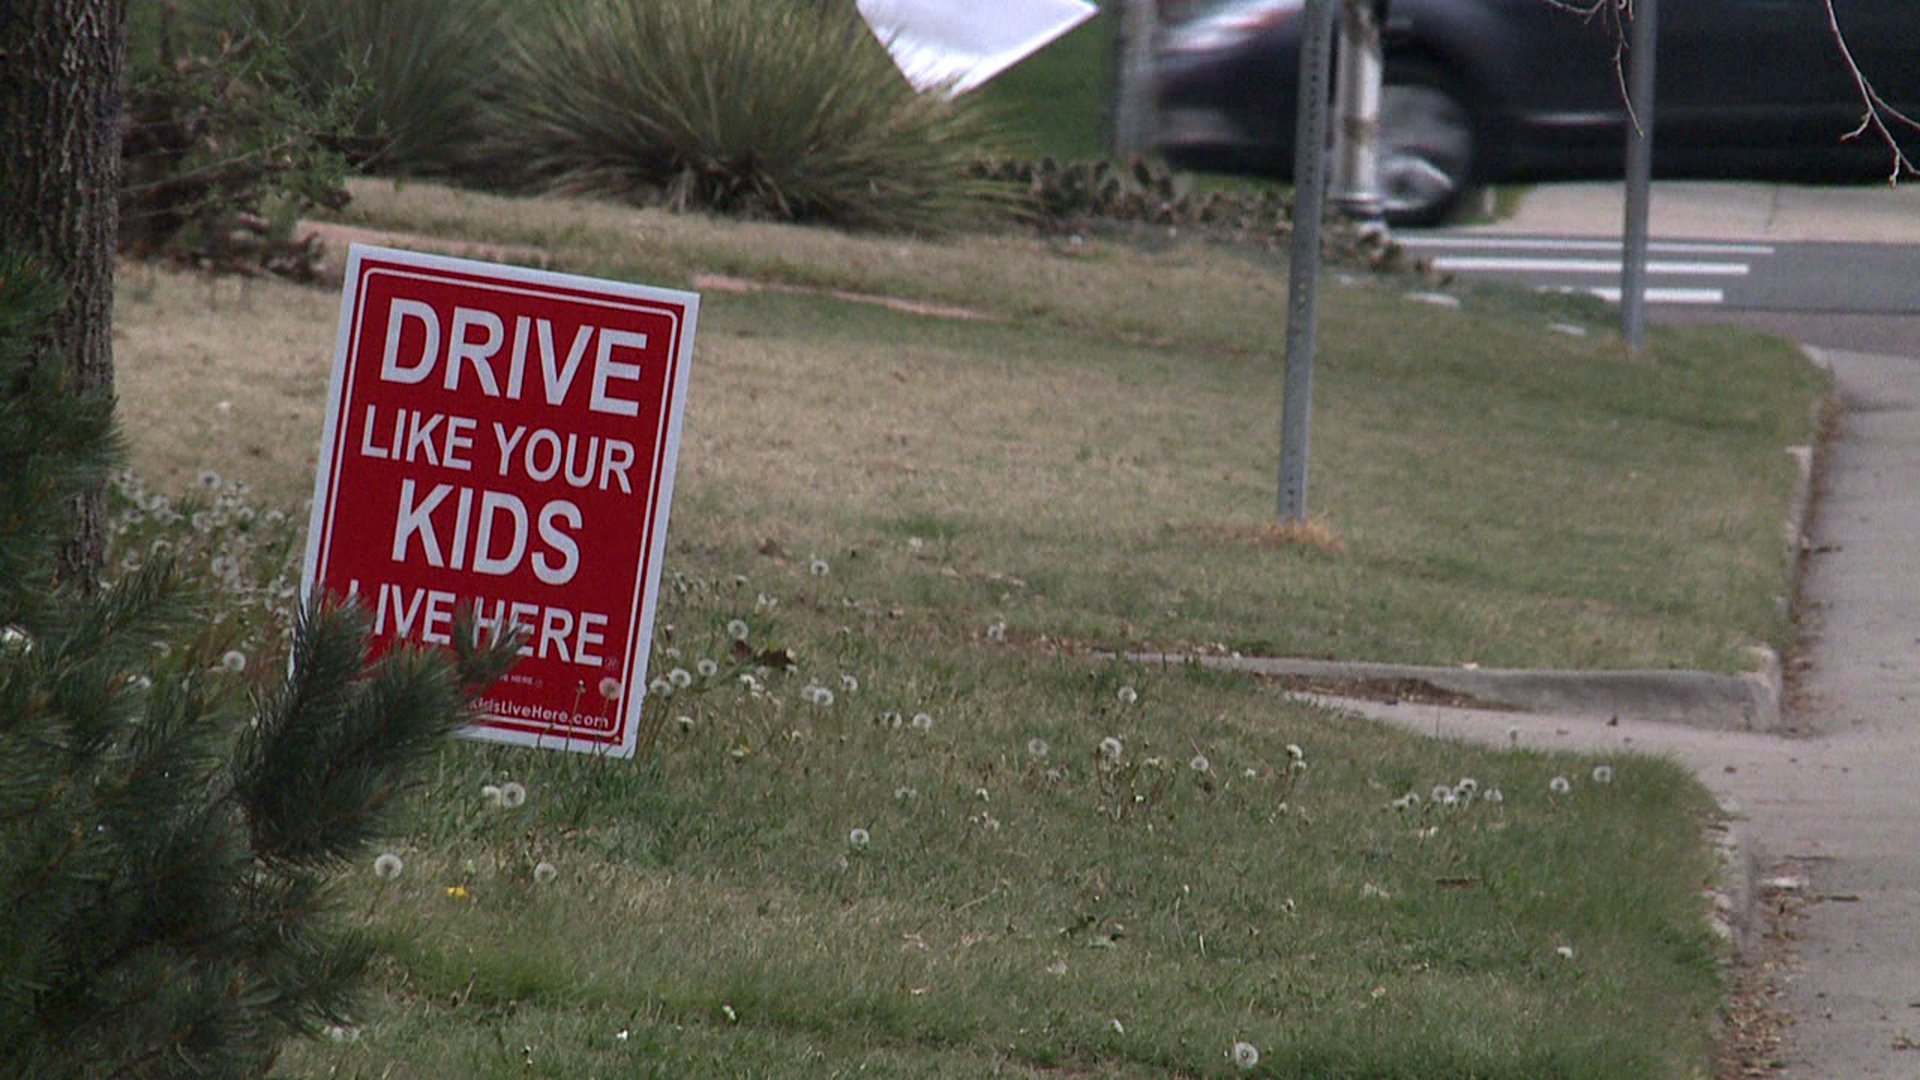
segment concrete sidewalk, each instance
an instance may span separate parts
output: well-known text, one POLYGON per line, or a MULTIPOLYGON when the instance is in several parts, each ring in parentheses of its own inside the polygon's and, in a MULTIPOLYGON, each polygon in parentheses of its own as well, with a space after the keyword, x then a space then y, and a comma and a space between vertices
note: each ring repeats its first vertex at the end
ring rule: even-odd
MULTIPOLYGON (((1818 186, 1744 182, 1657 181, 1652 186, 1648 227, 1655 238, 1736 241, 1815 241, 1901 244, 1920 244, 1920 180, 1893 186, 1879 184, 1818 186)), ((1539 184, 1524 191, 1510 218, 1463 231, 1490 234, 1536 234, 1619 237, 1622 230, 1624 207, 1623 185, 1617 182, 1539 184)))

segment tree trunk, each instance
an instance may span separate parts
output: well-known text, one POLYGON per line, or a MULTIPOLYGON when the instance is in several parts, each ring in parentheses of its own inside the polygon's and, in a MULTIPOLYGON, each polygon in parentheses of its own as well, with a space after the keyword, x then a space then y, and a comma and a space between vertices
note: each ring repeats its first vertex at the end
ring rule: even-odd
MULTIPOLYGON (((117 230, 126 0, 0 0, 0 246, 31 253, 70 291, 40 355, 68 367, 76 390, 113 391, 111 340, 114 263, 117 230)), ((101 496, 97 493, 80 500, 62 575, 82 588, 90 588, 99 576, 103 555, 101 496)))

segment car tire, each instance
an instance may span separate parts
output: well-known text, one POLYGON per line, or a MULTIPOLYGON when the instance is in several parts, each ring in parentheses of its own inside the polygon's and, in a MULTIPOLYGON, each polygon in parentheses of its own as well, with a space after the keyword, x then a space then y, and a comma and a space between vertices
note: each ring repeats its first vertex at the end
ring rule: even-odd
POLYGON ((1378 173, 1384 216, 1393 226, 1427 226, 1446 221, 1473 184, 1477 162, 1477 125, 1463 95, 1444 74, 1423 65, 1397 65, 1389 61, 1382 89, 1378 173))

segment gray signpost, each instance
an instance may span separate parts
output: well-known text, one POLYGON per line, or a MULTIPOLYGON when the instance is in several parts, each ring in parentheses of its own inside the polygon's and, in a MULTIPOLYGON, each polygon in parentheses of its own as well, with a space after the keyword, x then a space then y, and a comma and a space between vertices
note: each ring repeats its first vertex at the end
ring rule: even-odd
POLYGON ((1628 86, 1629 121, 1627 130, 1624 234, 1620 309, 1622 338, 1631 349, 1640 350, 1645 342, 1645 293, 1651 170, 1654 138, 1657 0, 1633 0, 1629 55, 1628 86))
POLYGON ((1283 521, 1306 520, 1312 370, 1316 327, 1316 300, 1326 168, 1325 149, 1334 18, 1339 0, 1305 0, 1305 36, 1301 49, 1294 177, 1295 190, 1290 257, 1278 510, 1283 521))

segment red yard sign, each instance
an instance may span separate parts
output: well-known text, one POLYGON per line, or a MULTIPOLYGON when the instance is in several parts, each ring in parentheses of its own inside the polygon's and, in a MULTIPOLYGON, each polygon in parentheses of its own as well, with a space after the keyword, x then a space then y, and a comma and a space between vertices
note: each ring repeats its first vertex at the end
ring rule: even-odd
POLYGON ((450 644, 456 618, 471 610, 483 640, 519 627, 526 636, 518 665, 480 699, 481 719, 464 734, 487 740, 632 755, 640 713, 698 303, 694 294, 355 244, 349 255, 305 564, 305 587, 356 599, 372 618, 376 651, 403 640, 432 645, 450 644))

